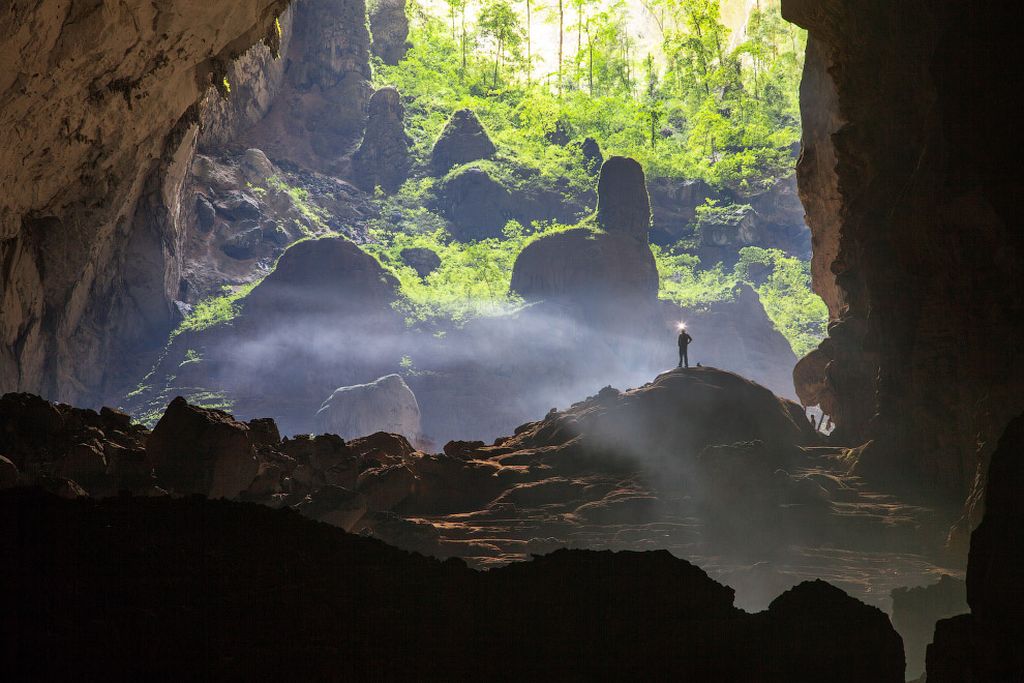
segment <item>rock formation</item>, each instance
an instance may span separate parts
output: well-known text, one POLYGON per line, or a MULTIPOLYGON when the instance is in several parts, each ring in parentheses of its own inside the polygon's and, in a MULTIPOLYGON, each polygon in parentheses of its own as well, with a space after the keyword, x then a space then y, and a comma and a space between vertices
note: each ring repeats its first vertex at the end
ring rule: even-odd
POLYGON ((425 278, 432 272, 441 266, 441 258, 433 251, 427 248, 406 248, 401 250, 400 255, 404 263, 414 269, 420 277, 425 278))
POLYGON ((181 494, 197 493, 212 498, 235 497, 250 487, 259 470, 254 444, 247 425, 236 421, 227 413, 190 406, 179 396, 169 406, 148 440, 147 453, 158 479, 172 491, 181 494))
POLYGON ((392 87, 385 87, 375 91, 369 102, 367 122, 362 142, 353 157, 353 171, 355 182, 366 191, 371 192, 378 186, 388 192, 395 192, 407 178, 412 163, 409 148, 411 141, 404 131, 404 110, 398 90, 392 87))
POLYGON ((295 5, 292 33, 285 59, 285 77, 270 109, 257 125, 240 137, 245 144, 263 149, 275 160, 284 160, 312 170, 340 174, 346 170, 345 157, 354 149, 366 122, 366 108, 372 93, 369 59, 370 36, 366 24, 365 0, 303 0, 295 5))
POLYGON ((528 301, 544 300, 567 304, 581 309, 583 316, 600 327, 617 319, 623 329, 628 329, 640 317, 648 316, 657 298, 658 278, 656 266, 647 241, 647 232, 650 222, 650 208, 642 169, 636 161, 620 157, 613 157, 604 163, 599 180, 597 222, 603 231, 595 232, 586 228, 578 228, 545 236, 527 245, 516 259, 511 280, 511 289, 528 301))
POLYGON ((624 157, 614 156, 605 161, 601 168, 598 189, 597 223, 606 231, 625 234, 642 239, 646 242, 651 220, 650 202, 642 167, 637 161, 624 157))
POLYGON ((113 9, 97 4, 68 6, 37 2, 13 5, 0 22, 0 60, 6 65, 0 81, 0 125, 9 135, 0 157, 0 261, 5 264, 0 287, 0 385, 6 389, 34 390, 56 398, 75 399, 102 383, 122 351, 164 335, 175 319, 173 306, 181 263, 175 247, 183 237, 178 196, 194 145, 199 104, 209 86, 221 84, 231 60, 262 39, 275 49, 278 39, 274 21, 288 5, 284 0, 247 0, 243 2, 189 2, 170 8, 131 2, 113 9))
POLYGON ((468 108, 454 112, 446 124, 432 150, 431 159, 434 172, 440 175, 447 173, 454 166, 489 157, 495 153, 496 149, 474 112, 468 108))
POLYGON ((409 23, 406 13, 405 0, 375 0, 369 4, 369 23, 372 36, 371 51, 386 64, 395 65, 404 57, 409 47, 407 40, 409 31, 409 23))
POLYGON ((509 191, 482 169, 476 168, 461 169, 445 179, 437 191, 437 208, 451 223, 450 230, 455 238, 461 241, 475 241, 491 237, 500 237, 505 224, 512 216, 513 201, 509 191))
POLYGON ((420 412, 415 396, 401 377, 395 373, 366 384, 338 388, 325 401, 316 415, 316 425, 319 432, 337 434, 347 439, 377 432, 389 432, 399 434, 415 441, 421 433, 420 412))
POLYGON ((0 493, 0 557, 5 557, 2 624, 8 653, 7 673, 14 678, 48 679, 73 666, 86 679, 108 674, 112 661, 122 670, 184 678, 280 676, 439 679, 528 677, 540 670, 557 679, 634 676, 715 681, 757 680, 772 683, 902 681, 903 665, 899 639, 884 614, 824 584, 803 584, 777 599, 766 613, 752 616, 734 608, 732 591, 709 578, 701 569, 664 553, 560 551, 489 572, 474 572, 458 561, 443 562, 404 552, 283 511, 245 504, 189 498, 64 501, 35 491, 0 493), (96 633, 103 635, 103 654, 96 651, 96 633), (338 615, 350 615, 360 623, 356 628, 338 615))
MULTIPOLYGON (((1015 122, 1005 116, 1005 104, 1019 85, 1000 75, 1021 59, 1010 47, 1015 8, 998 2, 976 7, 949 1, 919 5, 831 1, 782 0, 783 15, 810 31, 801 101, 804 125, 803 151, 798 168, 800 191, 814 237, 814 283, 841 325, 831 328, 826 379, 836 403, 835 417, 850 443, 871 442, 860 453, 858 471, 879 481, 911 483, 936 499, 955 504, 969 495, 979 502, 987 459, 1006 423, 1024 408, 1024 368, 1014 360, 1024 304, 1017 292, 1024 250, 1019 211, 1008 201, 1024 184, 1011 140, 1020 138, 1015 122)), ((969 517, 976 523, 980 506, 969 517)))

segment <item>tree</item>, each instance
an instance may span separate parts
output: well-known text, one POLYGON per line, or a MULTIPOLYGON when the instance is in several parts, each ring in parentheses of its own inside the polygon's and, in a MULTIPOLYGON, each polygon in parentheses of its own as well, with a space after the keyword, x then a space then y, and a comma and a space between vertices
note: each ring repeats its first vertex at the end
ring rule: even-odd
POLYGON ((497 87, 500 66, 507 52, 514 54, 522 41, 523 31, 519 23, 517 15, 507 0, 484 0, 478 19, 478 25, 482 35, 491 39, 494 45, 493 86, 497 87))

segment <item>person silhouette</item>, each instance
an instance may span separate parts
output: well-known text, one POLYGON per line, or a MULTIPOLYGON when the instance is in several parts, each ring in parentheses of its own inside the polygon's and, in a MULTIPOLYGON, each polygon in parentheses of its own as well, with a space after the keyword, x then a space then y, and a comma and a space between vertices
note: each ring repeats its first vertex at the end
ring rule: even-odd
POLYGON ((679 363, 678 367, 684 367, 689 368, 688 359, 688 345, 694 340, 687 332, 685 325, 680 325, 679 328, 678 342, 679 356, 679 363))

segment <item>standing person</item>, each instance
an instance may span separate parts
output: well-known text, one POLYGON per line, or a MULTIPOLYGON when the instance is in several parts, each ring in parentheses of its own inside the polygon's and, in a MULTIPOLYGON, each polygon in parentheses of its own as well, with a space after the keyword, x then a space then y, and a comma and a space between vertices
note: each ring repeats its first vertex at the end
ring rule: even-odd
POLYGON ((688 345, 692 342, 693 338, 687 332, 685 324, 680 324, 679 327, 678 343, 679 355, 679 367, 684 367, 689 368, 688 359, 688 345))

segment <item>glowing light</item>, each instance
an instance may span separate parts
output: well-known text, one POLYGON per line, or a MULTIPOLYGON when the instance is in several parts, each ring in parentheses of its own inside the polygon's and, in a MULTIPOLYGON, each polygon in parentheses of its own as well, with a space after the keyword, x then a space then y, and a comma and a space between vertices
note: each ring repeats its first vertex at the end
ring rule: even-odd
POLYGON ((686 323, 682 321, 681 321, 676 324, 677 329, 681 331, 686 329, 686 323))

